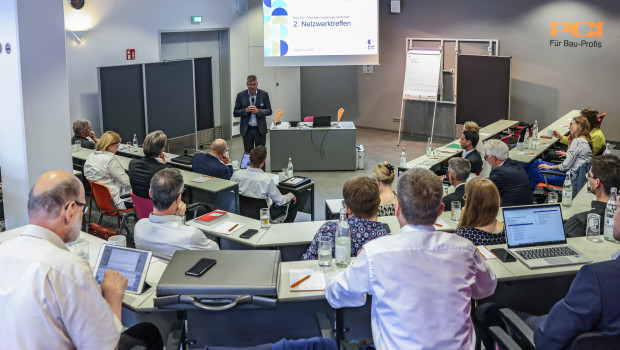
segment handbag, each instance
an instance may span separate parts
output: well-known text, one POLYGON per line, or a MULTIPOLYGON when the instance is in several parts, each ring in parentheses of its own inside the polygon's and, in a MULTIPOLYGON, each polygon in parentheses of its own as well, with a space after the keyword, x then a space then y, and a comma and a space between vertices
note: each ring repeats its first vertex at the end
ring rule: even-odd
POLYGON ((118 230, 106 227, 96 223, 90 223, 88 227, 88 233, 104 240, 108 240, 109 237, 113 236, 118 234, 118 230))

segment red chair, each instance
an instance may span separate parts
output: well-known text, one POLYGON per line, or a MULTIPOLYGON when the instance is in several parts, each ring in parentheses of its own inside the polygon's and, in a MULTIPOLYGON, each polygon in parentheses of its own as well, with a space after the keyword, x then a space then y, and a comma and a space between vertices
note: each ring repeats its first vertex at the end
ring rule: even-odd
MULTIPOLYGON (((88 180, 91 187, 90 207, 92 208, 92 199, 94 198, 97 206, 101 214, 97 223, 100 224, 103 216, 116 216, 118 221, 118 231, 120 235, 123 228, 129 233, 131 233, 125 223, 127 216, 131 215, 135 216, 135 212, 134 208, 119 210, 115 204, 108 188, 104 185, 94 181, 88 180)), ((89 223, 91 220, 91 214, 89 211, 89 223)))
POLYGON ((307 122, 312 123, 314 118, 313 116, 306 116, 308 117, 304 117, 304 122, 307 122))
POLYGON ((138 220, 145 218, 148 218, 153 211, 153 203, 152 199, 148 198, 143 198, 136 195, 132 193, 130 193, 136 213, 138 220))

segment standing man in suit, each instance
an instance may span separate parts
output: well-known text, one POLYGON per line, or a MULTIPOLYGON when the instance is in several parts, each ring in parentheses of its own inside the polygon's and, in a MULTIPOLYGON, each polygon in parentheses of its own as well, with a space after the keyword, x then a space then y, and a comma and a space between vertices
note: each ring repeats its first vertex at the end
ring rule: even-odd
POLYGON ((240 123, 240 132, 243 138, 245 152, 249 153, 257 146, 266 146, 266 140, 267 126, 265 118, 273 113, 271 107, 268 92, 259 89, 256 75, 248 75, 246 84, 248 89, 243 91, 239 92, 236 98, 233 115, 237 118, 241 118, 240 123))
POLYGON ((462 134, 460 140, 460 145, 463 149, 463 153, 462 158, 466 159, 470 162, 471 166, 471 173, 479 174, 481 172, 483 163, 482 158, 476 147, 478 143, 479 139, 479 134, 473 131, 464 130, 462 134))
POLYGON ((465 184, 470 173, 471 166, 468 160, 464 158, 455 157, 448 160, 448 176, 450 184, 454 187, 454 192, 443 197, 442 201, 446 211, 452 211, 452 201, 457 201, 461 202, 461 207, 463 207, 465 203, 464 197, 465 189, 465 184))
POLYGON ((495 139, 485 142, 485 154, 484 158, 488 162, 492 169, 488 178, 494 182, 498 189, 500 194, 502 207, 520 205, 528 205, 532 204, 532 193, 528 176, 521 166, 515 161, 508 158, 509 154, 508 146, 500 140, 495 139))

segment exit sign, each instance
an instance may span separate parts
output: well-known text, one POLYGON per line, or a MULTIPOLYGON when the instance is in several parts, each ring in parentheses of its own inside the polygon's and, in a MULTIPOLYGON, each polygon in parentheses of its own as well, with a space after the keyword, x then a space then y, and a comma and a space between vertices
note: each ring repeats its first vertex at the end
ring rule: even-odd
POLYGON ((192 16, 191 19, 191 23, 194 24, 201 24, 202 22, 202 16, 192 16))
POLYGON ((127 49, 126 52, 126 60, 135 60, 135 49, 127 49))

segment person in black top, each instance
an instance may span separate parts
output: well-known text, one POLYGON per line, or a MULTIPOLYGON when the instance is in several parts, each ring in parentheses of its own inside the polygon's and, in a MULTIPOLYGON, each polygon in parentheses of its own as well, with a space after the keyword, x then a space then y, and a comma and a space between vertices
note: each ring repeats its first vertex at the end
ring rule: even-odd
POLYGON ((144 157, 140 159, 132 159, 129 165, 129 178, 133 194, 139 197, 146 198, 150 198, 149 191, 151 179, 155 173, 162 169, 169 167, 166 163, 166 158, 163 152, 167 141, 167 136, 160 130, 156 130, 148 134, 144 141, 143 145, 144 157))
POLYGON ((80 142, 81 147, 90 149, 94 149, 95 145, 98 140, 91 128, 89 120, 78 120, 73 123, 72 130, 73 128, 74 135, 71 139, 71 143, 72 145, 76 143, 76 140, 80 142), (92 141, 88 139, 89 136, 92 141))
POLYGON ((492 169, 489 175, 489 179, 495 184, 500 194, 502 207, 520 205, 533 205, 532 192, 530 185, 529 177, 519 163, 509 158, 509 150, 507 144, 498 139, 493 139, 485 142, 485 158, 492 169))
POLYGON ((465 204, 465 200, 463 198, 465 191, 465 182, 469 176, 471 167, 470 163, 467 159, 455 157, 450 159, 448 162, 448 176, 450 183, 454 188, 454 192, 443 197, 442 201, 444 204, 446 211, 452 211, 452 201, 460 201, 462 208, 465 204))
POLYGON ((460 145, 463 149, 463 157, 469 161, 471 165, 471 173, 479 174, 481 172, 483 163, 482 158, 480 154, 476 149, 479 139, 479 134, 475 132, 466 130, 462 134, 460 140, 460 145))
POLYGON ((600 234, 602 234, 603 223, 606 206, 610 196, 610 191, 612 187, 620 188, 620 161, 616 156, 610 155, 600 155, 592 158, 590 171, 587 175, 588 179, 587 185, 589 190, 595 194, 595 199, 591 204, 591 210, 576 214, 565 221, 564 227, 566 233, 568 237, 586 236, 587 216, 590 213, 595 213, 600 215, 600 234))

